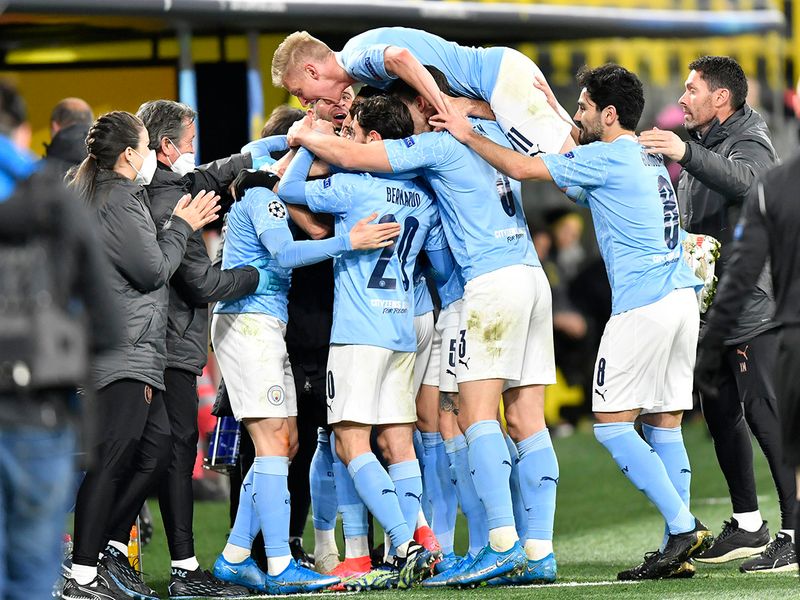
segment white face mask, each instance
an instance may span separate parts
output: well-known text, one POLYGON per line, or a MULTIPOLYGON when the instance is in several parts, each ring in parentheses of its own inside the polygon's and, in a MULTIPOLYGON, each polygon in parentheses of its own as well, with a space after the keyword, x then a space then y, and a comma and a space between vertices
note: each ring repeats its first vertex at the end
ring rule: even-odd
MULTIPOLYGON (((137 169, 129 159, 129 163, 136 172, 135 183, 146 186, 150 184, 157 167, 157 161, 155 151, 151 149, 143 159, 141 169, 137 169)), ((133 150, 139 157, 143 156, 135 150, 133 150)))
MULTIPOLYGON (((180 156, 173 162, 170 161, 171 170, 182 177, 196 168, 194 153, 181 153, 177 146, 168 137, 167 139, 173 146, 180 156)), ((166 160, 170 160, 168 156, 166 160)))

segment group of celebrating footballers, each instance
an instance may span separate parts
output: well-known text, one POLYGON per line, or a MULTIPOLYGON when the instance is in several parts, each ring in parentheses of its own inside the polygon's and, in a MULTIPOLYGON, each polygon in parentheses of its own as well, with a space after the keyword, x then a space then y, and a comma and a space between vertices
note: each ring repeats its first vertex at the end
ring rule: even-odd
POLYGON ((251 187, 229 212, 222 267, 233 268, 261 260, 279 283, 272 292, 216 305, 211 338, 235 416, 244 422, 256 448, 256 460, 243 482, 234 528, 213 570, 221 580, 270 593, 308 592, 332 587, 351 590, 446 586, 509 585, 553 582, 558 575, 552 542, 559 468, 544 418, 544 387, 555 382, 551 289, 533 246, 521 203, 520 180, 551 180, 574 201, 590 209, 611 286, 613 309, 596 358, 594 380, 595 435, 628 479, 654 504, 665 520, 664 543, 641 564, 617 575, 621 580, 692 576, 691 558, 711 546, 712 534, 689 510, 691 468, 681 434, 681 412, 692 408, 692 380, 699 325, 696 293, 703 284, 686 263, 675 195, 661 155, 639 144, 635 132, 645 101, 638 76, 615 64, 580 71, 578 108, 573 118, 558 104, 537 66, 515 49, 463 47, 420 30, 391 27, 365 31, 336 52, 304 31, 293 33, 278 48, 272 61, 272 82, 329 117, 335 126, 309 115, 265 144, 273 151, 293 149, 276 163, 266 153, 253 159, 271 173, 268 187, 251 187), (288 543, 289 503, 287 468, 296 440, 297 403, 284 340, 291 268, 334 258, 334 317, 327 377, 328 430, 321 430, 312 469, 335 474, 312 489, 317 573, 292 560, 288 543), (313 221, 317 212, 334 215, 335 234, 326 240, 293 241, 287 220, 313 221), (366 542, 368 510, 388 536, 383 566, 371 569, 366 542), (452 552, 457 501, 469 525, 469 552, 463 557, 452 552), (258 530, 264 535, 269 572, 261 572, 249 552, 258 530), (333 533, 338 511, 344 522, 346 560, 340 564, 333 533), (435 326, 428 280, 437 290, 441 307, 435 326), (416 534, 429 523, 441 548, 416 534), (373 89, 353 100, 353 85, 373 89), (633 427, 640 416, 645 440, 633 427), (377 432, 377 457, 370 439, 377 432), (499 418, 501 397, 506 430, 499 418))

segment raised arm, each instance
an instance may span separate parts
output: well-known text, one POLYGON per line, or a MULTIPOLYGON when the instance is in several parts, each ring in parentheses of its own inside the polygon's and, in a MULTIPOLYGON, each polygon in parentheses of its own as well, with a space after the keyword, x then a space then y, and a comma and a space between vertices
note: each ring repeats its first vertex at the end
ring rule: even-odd
POLYGON ((444 114, 439 114, 430 119, 430 125, 446 129, 457 139, 468 146, 496 169, 514 179, 521 180, 532 180, 549 181, 553 179, 540 157, 529 157, 503 147, 474 131, 471 124, 464 116, 453 110, 449 110, 444 114))
POLYGON ((315 156, 305 148, 301 148, 289 165, 279 183, 277 192, 280 198, 285 202, 291 204, 296 204, 307 205, 306 192, 305 193, 306 181, 315 156))

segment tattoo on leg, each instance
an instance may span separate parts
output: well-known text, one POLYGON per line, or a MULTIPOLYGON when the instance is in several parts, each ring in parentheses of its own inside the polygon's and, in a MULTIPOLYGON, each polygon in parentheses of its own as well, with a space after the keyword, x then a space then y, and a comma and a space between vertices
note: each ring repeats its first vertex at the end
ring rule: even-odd
POLYGON ((459 413, 459 409, 457 397, 451 393, 441 392, 440 395, 440 409, 445 412, 452 412, 456 417, 459 413))

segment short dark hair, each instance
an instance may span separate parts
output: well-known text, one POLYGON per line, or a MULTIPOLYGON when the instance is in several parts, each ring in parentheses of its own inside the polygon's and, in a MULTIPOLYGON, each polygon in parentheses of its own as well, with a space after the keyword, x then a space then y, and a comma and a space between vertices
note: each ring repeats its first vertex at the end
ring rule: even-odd
POLYGON ((727 56, 704 56, 693 61, 688 65, 688 69, 697 71, 708 86, 711 91, 723 88, 728 89, 730 93, 730 105, 735 110, 739 110, 745 103, 748 91, 748 85, 746 77, 742 68, 737 61, 727 56))
POLYGON ((366 98, 358 104, 353 113, 353 117, 366 132, 373 130, 379 133, 383 139, 402 139, 414 134, 414 126, 410 111, 400 98, 383 94, 366 98))
MULTIPOLYGON (((390 94, 398 96, 402 99, 409 102, 413 102, 417 97, 421 95, 417 90, 401 79, 398 79, 387 89, 390 94)), ((423 65, 431 74, 435 82, 441 91, 446 94, 453 95, 447 79, 444 73, 436 67, 431 65, 423 65)))
POLYGON ((136 115, 141 119, 148 131, 149 137, 149 147, 156 150, 160 147, 162 139, 168 138, 176 145, 184 131, 187 120, 190 124, 196 117, 196 111, 186 104, 162 99, 143 103, 139 108, 136 115))
POLYGON ((619 65, 609 63, 593 69, 584 66, 578 73, 577 78, 579 86, 586 89, 588 97, 597 105, 599 111, 608 106, 615 106, 621 127, 627 130, 635 130, 644 108, 645 103, 642 83, 636 75, 619 65))
POLYGON ((273 110, 261 131, 262 138, 274 135, 285 135, 296 121, 303 119, 305 112, 299 109, 284 104, 278 106, 273 110))
POLYGON ((92 125, 94 118, 91 108, 86 102, 78 98, 65 98, 58 102, 54 107, 51 113, 51 122, 55 122, 62 128, 66 128, 78 124, 92 125))
POLYGON ((0 134, 5 135, 9 135, 20 126, 27 121, 27 112, 25 103, 22 97, 14 86, 8 80, 0 80, 0 134))

